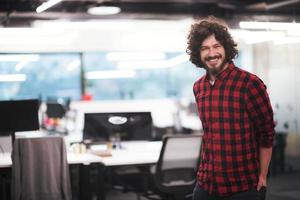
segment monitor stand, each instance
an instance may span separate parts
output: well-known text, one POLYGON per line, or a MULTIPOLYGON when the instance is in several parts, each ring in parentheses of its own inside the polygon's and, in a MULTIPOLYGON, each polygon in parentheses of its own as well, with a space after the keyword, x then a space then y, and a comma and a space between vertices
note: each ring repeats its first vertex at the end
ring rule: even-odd
POLYGON ((120 133, 115 133, 113 137, 110 138, 110 141, 112 144, 113 149, 123 149, 122 143, 121 141, 121 137, 120 133))

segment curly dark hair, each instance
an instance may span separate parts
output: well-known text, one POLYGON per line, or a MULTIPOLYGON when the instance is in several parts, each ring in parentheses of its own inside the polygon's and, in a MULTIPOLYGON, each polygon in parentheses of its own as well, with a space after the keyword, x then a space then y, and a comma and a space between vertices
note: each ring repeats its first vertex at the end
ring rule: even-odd
POLYGON ((186 51, 189 56, 190 54, 190 59, 189 59, 192 63, 196 65, 196 67, 205 68, 205 66, 202 62, 200 56, 200 48, 204 40, 209 36, 214 35, 217 41, 224 47, 225 51, 225 62, 232 62, 232 60, 238 56, 237 44, 234 41, 232 37, 228 31, 228 28, 226 24, 223 20, 216 18, 212 16, 209 16, 197 22, 192 25, 188 37, 188 43, 187 41, 188 46, 186 51))

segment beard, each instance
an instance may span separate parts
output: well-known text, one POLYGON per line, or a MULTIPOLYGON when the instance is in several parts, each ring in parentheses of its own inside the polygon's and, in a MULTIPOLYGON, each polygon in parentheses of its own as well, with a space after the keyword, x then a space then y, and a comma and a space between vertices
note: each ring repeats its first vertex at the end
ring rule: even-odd
MULTIPOLYGON (((207 64, 204 64, 205 67, 204 67, 209 73, 210 74, 214 76, 216 76, 225 69, 225 67, 227 63, 228 62, 224 59, 220 65, 215 67, 208 67, 207 64)), ((209 61, 215 59, 221 59, 222 57, 221 55, 217 55, 219 56, 208 57, 204 60, 208 62, 209 61)))

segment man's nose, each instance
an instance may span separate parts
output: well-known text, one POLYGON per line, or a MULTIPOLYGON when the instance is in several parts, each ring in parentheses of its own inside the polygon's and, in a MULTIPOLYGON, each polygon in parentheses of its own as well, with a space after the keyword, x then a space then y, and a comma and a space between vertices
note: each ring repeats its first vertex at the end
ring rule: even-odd
POLYGON ((217 55, 216 54, 216 49, 212 47, 210 49, 209 47, 208 55, 211 56, 217 55))

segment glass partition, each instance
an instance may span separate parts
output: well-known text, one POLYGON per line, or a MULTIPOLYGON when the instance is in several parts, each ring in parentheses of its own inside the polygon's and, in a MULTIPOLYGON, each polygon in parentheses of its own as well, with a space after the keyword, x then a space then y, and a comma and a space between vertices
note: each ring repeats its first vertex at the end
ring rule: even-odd
POLYGON ((45 98, 51 96, 68 96, 75 100, 80 100, 80 65, 79 54, 75 53, 58 53, 56 54, 0 54, 0 99, 4 100, 9 99, 36 98, 45 98))
POLYGON ((87 92, 91 94, 95 100, 106 100, 129 99, 148 99, 171 98, 193 98, 192 89, 193 82, 205 71, 197 69, 188 61, 188 57, 185 53, 143 52, 100 52, 98 53, 88 53, 84 54, 85 75, 87 83, 87 92))

